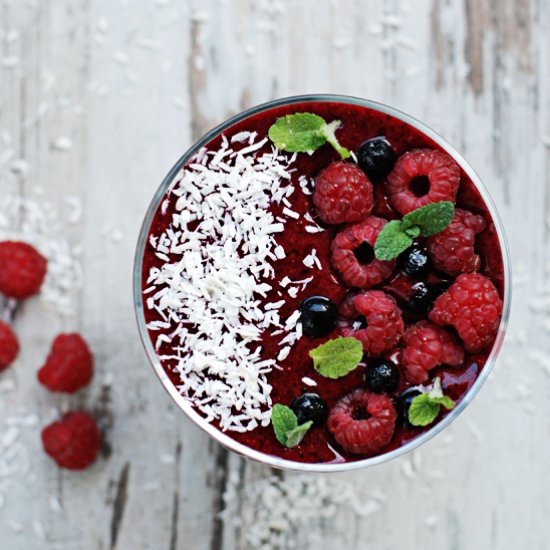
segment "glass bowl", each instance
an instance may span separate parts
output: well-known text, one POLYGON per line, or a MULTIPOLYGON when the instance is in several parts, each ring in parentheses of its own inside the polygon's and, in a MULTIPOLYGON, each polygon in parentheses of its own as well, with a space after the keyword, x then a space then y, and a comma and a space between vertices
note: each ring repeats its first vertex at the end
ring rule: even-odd
POLYGON ((161 183, 148 208, 140 232, 135 256, 133 286, 135 310, 140 336, 153 369, 167 392, 180 409, 197 425, 222 445, 248 458, 275 468, 305 472, 337 472, 354 470, 382 463, 400 456, 418 447, 446 428, 469 404, 487 379, 494 364, 503 342, 509 316, 511 297, 511 272, 508 246, 500 217, 487 190, 474 170, 456 150, 434 131, 418 120, 396 109, 373 101, 347 96, 324 94, 296 96, 275 100, 256 106, 233 117, 211 130, 193 145, 176 163, 161 183), (289 460, 257 451, 236 441, 202 418, 195 410, 188 400, 180 394, 164 370, 152 344, 145 323, 142 292, 142 265, 145 247, 152 221, 167 190, 180 170, 197 151, 218 135, 244 119, 263 111, 302 102, 336 102, 362 106, 394 117, 414 127, 435 142, 455 160, 469 177, 479 192, 494 222, 501 247, 504 279, 503 312, 497 336, 486 362, 473 385, 454 409, 430 429, 400 447, 380 455, 351 462, 337 463, 304 463, 289 460))

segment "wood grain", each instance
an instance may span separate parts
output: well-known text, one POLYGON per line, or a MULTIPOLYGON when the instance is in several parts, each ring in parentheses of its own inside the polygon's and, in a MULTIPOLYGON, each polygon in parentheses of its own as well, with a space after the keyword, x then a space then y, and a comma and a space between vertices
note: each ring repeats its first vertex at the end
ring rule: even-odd
MULTIPOLYGON (((335 494, 350 486, 360 505, 358 511, 341 505, 331 517, 302 515, 286 526, 270 526, 264 547, 314 547, 472 549, 547 548, 549 435, 550 225, 550 3, 539 0, 341 0, 206 0, 146 0, 138 4, 125 0, 1 0, 0 5, 0 191, 3 196, 44 197, 65 212, 67 196, 76 196, 84 205, 81 222, 67 226, 67 238, 84 246, 82 261, 85 279, 74 316, 61 316, 34 300, 18 309, 14 322, 24 349, 12 372, 0 375, 0 384, 17 386, 0 393, 0 413, 5 419, 23 410, 38 415, 42 425, 67 408, 83 407, 96 412, 106 439, 101 458, 91 470, 78 474, 58 470, 40 449, 39 426, 22 430, 19 438, 30 464, 28 472, 13 475, 0 508, 1 549, 199 549, 222 550, 256 548, 249 537, 274 503, 254 499, 246 488, 316 483, 291 474, 278 474, 229 453, 207 438, 172 406, 150 369, 138 338, 132 309, 131 278, 134 249, 141 220, 157 185, 174 161, 204 131, 247 106, 285 95, 315 92, 351 94, 389 103, 425 121, 460 149, 486 182, 507 226, 514 268, 514 303, 508 338, 495 371, 475 401, 445 433, 400 460, 365 471, 323 478, 335 494), (98 368, 92 387, 74 398, 50 395, 35 382, 35 373, 57 331, 80 329, 93 346, 98 368)), ((281 496, 281 505, 293 508, 292 498, 281 496)))

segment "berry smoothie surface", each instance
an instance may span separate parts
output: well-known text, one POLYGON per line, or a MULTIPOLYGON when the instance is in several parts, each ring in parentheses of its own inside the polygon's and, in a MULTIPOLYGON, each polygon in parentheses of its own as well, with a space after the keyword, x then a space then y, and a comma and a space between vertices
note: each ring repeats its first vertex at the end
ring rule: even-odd
POLYGON ((494 344, 501 321, 505 280, 500 242, 489 209, 463 168, 425 134, 397 118, 362 106, 335 102, 303 102, 264 110, 238 122, 212 139, 182 168, 162 200, 150 226, 142 264, 142 286, 145 320, 153 346, 168 377, 203 418, 242 444, 266 454, 304 463, 336 463, 360 460, 394 450, 435 426, 464 398, 483 369, 494 344))

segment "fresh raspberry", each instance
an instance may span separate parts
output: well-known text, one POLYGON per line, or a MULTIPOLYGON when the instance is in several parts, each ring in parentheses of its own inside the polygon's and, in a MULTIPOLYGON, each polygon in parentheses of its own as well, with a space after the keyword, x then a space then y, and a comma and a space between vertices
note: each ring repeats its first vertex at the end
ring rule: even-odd
POLYGON ((391 349, 399 340, 403 333, 404 327, 401 312, 394 298, 379 290, 373 290, 356 294, 349 294, 340 307, 340 313, 341 317, 339 323, 341 334, 346 337, 353 337, 361 341, 365 353, 369 356, 378 356, 391 349))
POLYGON ((371 215, 365 221, 348 227, 337 234, 332 243, 331 249, 332 253, 331 260, 334 267, 341 275, 343 280, 347 285, 360 288, 369 288, 382 282, 390 276, 395 266, 396 260, 388 261, 381 261, 375 258, 373 248, 379 233, 388 221, 371 215))
POLYGON ((0 321, 0 372, 4 370, 11 365, 18 355, 20 349, 18 339, 10 326, 2 321, 0 321))
POLYGON ((457 208, 454 216, 449 226, 439 233, 427 239, 426 246, 433 267, 450 275, 457 275, 461 273, 467 273, 478 270, 481 262, 479 257, 474 251, 476 235, 485 229, 485 221, 483 217, 461 209, 457 208))
POLYGON ((0 292, 9 297, 20 299, 27 298, 37 293, 40 289, 46 275, 47 261, 35 248, 25 242, 5 241, 0 243, 0 292))
POLYGON ((387 178, 385 185, 385 190, 391 204, 400 214, 404 215, 418 208, 434 202, 445 201, 450 201, 454 202, 459 185, 460 177, 460 171, 458 165, 446 154, 438 151, 427 149, 416 149, 403 154, 398 160, 394 168, 387 178))
POLYGON ((327 424, 329 430, 340 445, 347 451, 354 454, 373 454, 379 452, 390 443, 394 431, 397 414, 391 399, 383 394, 376 394, 364 389, 357 389, 339 400, 329 413, 327 424))
POLYGON ((400 362, 403 368, 406 379, 413 384, 419 384, 428 380, 430 370, 442 364, 454 367, 460 367, 464 360, 464 352, 456 337, 450 334, 442 328, 427 321, 421 321, 407 328, 402 339, 404 346, 400 354, 400 362))
POLYGON ((320 172, 315 179, 315 189, 313 195, 313 201, 323 222, 331 224, 348 223, 358 222, 366 218, 370 213, 373 207, 373 185, 362 170, 354 164, 342 162, 333 162, 320 172))
POLYGON ((86 386, 90 381, 93 375, 93 357, 85 340, 77 333, 71 334, 59 334, 53 342, 51 350, 44 365, 38 372, 38 380, 51 391, 73 393, 86 386))
POLYGON ((477 273, 459 275, 448 291, 437 298, 429 315, 430 320, 439 325, 450 325, 454 326, 467 351, 471 353, 476 353, 492 345, 498 331, 502 310, 502 302, 494 285, 487 277, 477 273))
POLYGON ((61 467, 73 470, 82 470, 91 465, 96 459, 100 450, 101 440, 100 432, 94 417, 83 411, 65 413, 61 420, 52 423, 42 430, 42 441, 45 452, 61 467))

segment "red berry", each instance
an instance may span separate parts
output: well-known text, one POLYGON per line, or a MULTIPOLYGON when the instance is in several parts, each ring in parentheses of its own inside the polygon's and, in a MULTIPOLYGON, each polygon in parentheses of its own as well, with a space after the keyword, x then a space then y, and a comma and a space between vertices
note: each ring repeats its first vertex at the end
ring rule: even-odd
POLYGON ((346 337, 353 337, 361 341, 365 353, 370 356, 378 356, 393 348, 403 334, 404 326, 400 310, 394 298, 379 290, 373 290, 361 293, 348 295, 340 307, 341 318, 339 322, 341 334, 346 337))
POLYGON ((390 276, 397 261, 381 261, 375 258, 373 248, 379 233, 388 221, 371 215, 364 221, 346 228, 336 235, 331 247, 332 254, 331 258, 333 267, 341 274, 343 280, 347 285, 360 288, 370 288, 382 282, 390 276))
POLYGON ((43 367, 38 372, 38 380, 49 389, 53 391, 73 393, 86 386, 90 381, 93 375, 93 358, 87 343, 79 334, 60 334, 53 340, 52 348, 43 367))
POLYGON ((0 372, 10 366, 17 357, 20 349, 18 340, 15 334, 9 325, 2 321, 0 321, 0 372))
POLYGON ((498 331, 503 305, 496 288, 488 278, 477 273, 459 275, 448 291, 438 297, 429 315, 430 320, 439 325, 449 325, 454 326, 467 351, 471 353, 476 353, 492 345, 498 331))
POLYGON ((404 215, 418 208, 434 202, 445 201, 455 202, 456 194, 458 190, 460 178, 460 170, 457 164, 446 154, 438 151, 427 149, 416 149, 403 154, 398 160, 394 168, 387 178, 385 185, 385 190, 391 205, 401 214, 404 215))
POLYGON ((464 360, 464 353, 457 339, 442 328, 427 321, 421 321, 408 327, 403 336, 404 347, 400 354, 400 362, 407 380, 413 384, 419 384, 428 380, 430 370, 442 364, 454 367, 461 366, 464 360))
POLYGON ((94 463, 99 453, 101 442, 101 435, 95 419, 84 411, 66 413, 61 420, 54 422, 42 430, 42 441, 45 452, 61 467, 73 470, 82 470, 94 463))
POLYGON ((318 210, 319 216, 325 223, 333 224, 358 222, 366 218, 370 213, 373 207, 373 185, 361 169, 354 164, 342 162, 333 162, 317 175, 315 179, 315 189, 313 195, 313 201, 318 210))
POLYGON ((456 208, 454 217, 449 226, 439 233, 427 239, 426 246, 433 267, 450 275, 456 275, 466 272, 472 272, 478 270, 481 262, 479 257, 475 252, 475 236, 485 228, 485 221, 483 217, 461 209, 456 208))
POLYGON ((47 261, 35 248, 25 242, 4 241, 0 243, 0 292, 9 297, 13 298, 22 299, 27 298, 35 294, 40 290, 46 274, 47 265, 47 261))
POLYGON ((339 444, 347 451, 354 454, 373 454, 379 452, 390 443, 394 431, 397 414, 391 399, 383 394, 376 394, 364 389, 358 389, 339 400, 330 412, 327 422, 327 427, 339 444))

